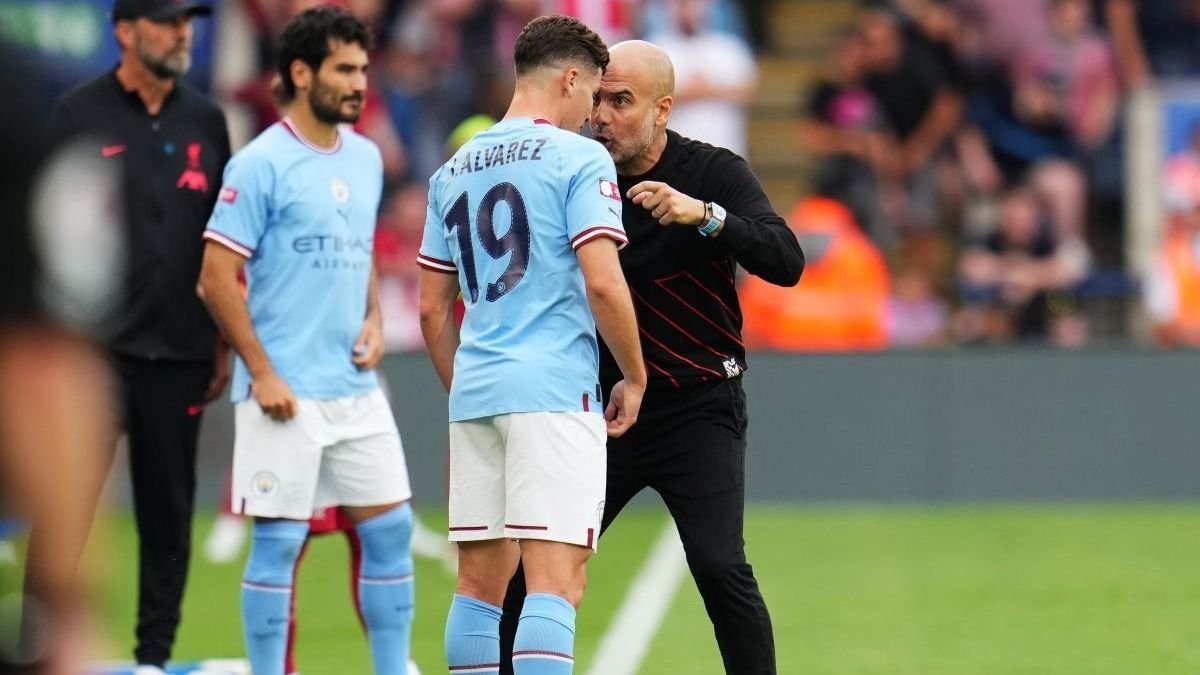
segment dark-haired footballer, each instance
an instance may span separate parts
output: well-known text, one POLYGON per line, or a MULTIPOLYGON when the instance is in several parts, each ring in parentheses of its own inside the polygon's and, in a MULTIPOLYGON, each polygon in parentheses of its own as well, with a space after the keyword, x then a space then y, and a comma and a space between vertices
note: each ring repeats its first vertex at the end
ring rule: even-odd
POLYGON ((411 489, 398 429, 374 370, 384 354, 372 250, 383 177, 381 154, 372 142, 347 128, 362 113, 371 38, 365 25, 347 11, 324 5, 298 14, 282 32, 277 61, 287 115, 232 158, 204 238, 208 241, 198 290, 238 355, 232 390, 235 407, 235 437, 232 497, 234 512, 255 516, 252 548, 242 584, 243 627, 248 657, 255 675, 284 675, 293 575, 315 508, 338 505, 354 523, 362 547, 358 594, 376 675, 405 675, 407 668, 413 610, 413 589, 411 489), (237 278, 245 271, 246 296, 237 278))

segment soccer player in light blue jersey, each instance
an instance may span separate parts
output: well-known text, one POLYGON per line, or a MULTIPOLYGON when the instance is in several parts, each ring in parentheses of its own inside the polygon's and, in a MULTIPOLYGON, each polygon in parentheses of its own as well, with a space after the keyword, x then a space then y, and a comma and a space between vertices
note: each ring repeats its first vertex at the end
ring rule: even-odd
POLYGON ((373 370, 384 354, 372 259, 372 242, 382 188, 382 162, 377 146, 341 124, 356 121, 363 107, 370 36, 365 25, 344 10, 327 6, 303 11, 283 30, 278 62, 288 116, 253 140, 228 164, 219 198, 205 234, 207 241, 199 291, 238 355, 233 388, 236 430, 232 492, 234 512, 255 516, 253 543, 242 586, 243 628, 251 668, 256 675, 284 675, 293 571, 314 509, 339 504, 355 523, 363 551, 358 594, 376 675, 403 675, 407 669, 413 602, 410 485, 396 423, 373 370), (237 277, 244 269, 247 288, 243 297, 237 277))
POLYGON ((550 15, 529 22, 515 46, 516 92, 505 119, 465 143, 430 179, 429 210, 418 261, 421 266, 421 322, 430 357, 450 396, 449 530, 460 551, 458 584, 447 621, 446 654, 451 673, 496 674, 499 667, 499 620, 506 587, 519 562, 524 563, 528 590, 516 635, 513 660, 517 675, 563 675, 572 673, 575 617, 584 589, 585 565, 596 545, 604 499, 606 435, 620 436, 635 422, 647 381, 632 302, 619 265, 618 248, 626 243, 614 163, 601 145, 577 134, 590 112, 608 56, 603 40, 576 19, 550 15), (597 328, 610 347, 624 375, 605 404, 598 383, 597 328), (467 308, 461 329, 455 324, 454 307, 460 291, 467 308))

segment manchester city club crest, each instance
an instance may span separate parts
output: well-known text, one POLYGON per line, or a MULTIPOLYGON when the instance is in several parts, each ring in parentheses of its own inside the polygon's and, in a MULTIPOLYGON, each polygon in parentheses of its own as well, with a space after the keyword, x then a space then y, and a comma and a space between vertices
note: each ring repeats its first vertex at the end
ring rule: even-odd
POLYGON ((279 485, 278 478, 273 474, 269 472, 259 472, 252 477, 251 488, 254 495, 259 498, 266 498, 271 497, 278 491, 279 485))
POLYGON ((334 178, 331 183, 330 187, 332 196, 339 204, 344 204, 348 202, 350 195, 350 190, 348 185, 340 178, 334 178))

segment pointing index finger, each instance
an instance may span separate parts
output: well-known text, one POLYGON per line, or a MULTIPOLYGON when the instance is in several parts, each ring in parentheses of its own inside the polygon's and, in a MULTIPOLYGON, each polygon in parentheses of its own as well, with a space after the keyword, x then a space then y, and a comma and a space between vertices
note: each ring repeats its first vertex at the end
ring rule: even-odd
POLYGON ((631 199, 641 192, 653 192, 662 188, 666 184, 656 181, 643 181, 636 184, 629 189, 626 196, 631 199))

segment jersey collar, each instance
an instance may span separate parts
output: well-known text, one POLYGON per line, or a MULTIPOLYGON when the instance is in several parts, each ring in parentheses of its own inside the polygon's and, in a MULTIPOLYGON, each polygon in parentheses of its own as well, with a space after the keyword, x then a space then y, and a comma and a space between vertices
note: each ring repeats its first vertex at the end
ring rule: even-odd
POLYGON ((337 137, 333 146, 328 148, 322 147, 313 143, 307 139, 295 125, 294 121, 289 117, 285 116, 280 120, 280 124, 295 138, 302 144, 311 150, 320 154, 332 155, 338 152, 342 145, 342 138, 340 128, 337 137))

